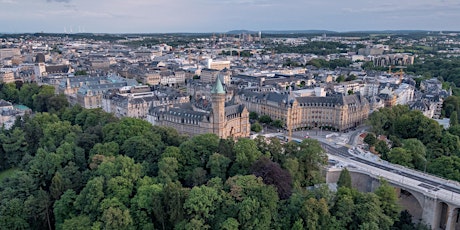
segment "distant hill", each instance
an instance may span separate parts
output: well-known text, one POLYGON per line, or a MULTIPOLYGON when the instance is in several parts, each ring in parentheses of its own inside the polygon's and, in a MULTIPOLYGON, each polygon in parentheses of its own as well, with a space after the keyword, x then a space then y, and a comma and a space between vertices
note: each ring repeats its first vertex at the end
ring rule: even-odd
POLYGON ((262 31, 262 33, 275 34, 324 34, 322 33, 330 34, 339 33, 339 32, 327 30, 264 30, 266 31, 262 31))
POLYGON ((432 32, 434 31, 422 30, 371 30, 367 31, 355 31, 341 32, 344 33, 361 33, 374 34, 378 33, 379 34, 406 34, 421 33, 425 33, 432 32))
MULTIPOLYGON (((329 34, 334 33, 339 33, 335 31, 323 30, 263 30, 260 32, 267 34, 320 34, 325 33, 329 34)), ((254 34, 259 32, 260 31, 242 30, 234 30, 226 32, 228 34, 244 34, 242 33, 249 34, 254 34)))
MULTIPOLYGON (((401 35, 405 34, 409 34, 434 33, 439 33, 439 31, 425 30, 368 30, 346 31, 340 32, 328 30, 262 30, 261 32, 264 34, 401 34, 401 35)), ((248 30, 232 30, 225 33, 230 34, 255 34, 260 31, 248 30)), ((459 32, 457 31, 443 31, 444 33, 455 32, 459 32)))

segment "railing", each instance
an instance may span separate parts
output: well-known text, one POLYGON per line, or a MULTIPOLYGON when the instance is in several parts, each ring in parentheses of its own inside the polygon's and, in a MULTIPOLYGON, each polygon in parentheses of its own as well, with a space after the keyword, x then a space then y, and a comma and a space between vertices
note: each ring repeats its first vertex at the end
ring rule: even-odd
POLYGON ((353 163, 353 168, 349 167, 349 171, 352 171, 362 173, 368 175, 377 179, 381 177, 386 179, 389 182, 402 187, 407 188, 420 193, 426 196, 432 197, 438 199, 458 205, 460 208, 460 194, 440 188, 437 190, 430 189, 418 186, 420 184, 424 181, 419 181, 396 173, 371 166, 364 163, 353 161, 353 159, 348 159, 340 156, 332 155, 332 158, 335 158, 342 162, 353 163), (365 167, 370 167, 374 168, 372 170, 365 167), (359 165, 366 165, 364 167, 359 165), (387 175, 391 173, 391 176, 387 175))
MULTIPOLYGON (((443 177, 430 174, 417 170, 409 168, 399 165, 388 162, 379 158, 379 161, 372 162, 374 163, 389 167, 391 167, 394 169, 417 175, 434 180, 438 182, 442 182, 444 184, 448 184, 452 186, 458 187, 460 190, 460 183, 456 181, 453 181, 443 177)), ((360 155, 354 154, 353 155, 367 160, 369 160, 364 157, 360 155)), ((365 152, 367 151, 361 150, 365 152)))

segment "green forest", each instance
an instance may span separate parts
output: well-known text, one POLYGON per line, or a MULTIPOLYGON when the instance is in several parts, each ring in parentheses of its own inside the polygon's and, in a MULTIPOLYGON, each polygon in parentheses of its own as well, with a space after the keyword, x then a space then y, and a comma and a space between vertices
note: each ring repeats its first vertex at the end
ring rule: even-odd
POLYGON ((372 127, 372 131, 378 135, 384 135, 388 137, 391 146, 386 142, 382 140, 378 141, 373 134, 368 135, 365 140, 370 146, 374 146, 376 151, 385 159, 393 163, 423 171, 442 177, 453 180, 460 181, 460 127, 457 115, 460 104, 458 97, 453 96, 445 99, 443 114, 451 118, 451 126, 446 130, 435 121, 426 117, 419 111, 410 111, 408 107, 399 105, 391 108, 383 108, 378 111, 371 114, 368 121, 372 127))
POLYGON ((155 126, 143 120, 128 118, 119 119, 99 109, 84 109, 78 106, 69 106, 63 95, 55 95, 52 87, 32 84, 0 85, 0 98, 29 106, 36 112, 17 121, 11 129, 0 131, 0 229, 212 229, 427 229, 424 225, 411 223, 411 216, 398 205, 395 190, 384 181, 374 193, 361 193, 352 188, 350 175, 346 169, 341 174, 337 192, 333 192, 325 185, 321 170, 327 163, 327 156, 317 140, 307 139, 300 143, 291 142, 282 144, 278 139, 219 139, 215 134, 206 134, 193 137, 182 136, 173 129, 155 126))

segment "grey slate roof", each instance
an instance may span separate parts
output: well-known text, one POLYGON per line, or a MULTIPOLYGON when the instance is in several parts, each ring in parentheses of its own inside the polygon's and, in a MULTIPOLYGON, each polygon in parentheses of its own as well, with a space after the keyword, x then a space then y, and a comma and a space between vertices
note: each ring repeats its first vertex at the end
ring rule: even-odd
POLYGON ((169 108, 163 107, 155 107, 157 108, 153 108, 153 114, 160 115, 165 115, 174 116, 180 118, 188 118, 186 119, 201 121, 209 115, 209 113, 208 112, 204 112, 196 111, 191 110, 178 107, 169 108))
POLYGON ((225 109, 225 114, 226 116, 238 114, 242 112, 244 108, 244 106, 240 104, 241 105, 234 105, 226 106, 225 109))
POLYGON ((7 107, 12 106, 12 103, 9 102, 2 99, 0 99, 0 107, 7 107))

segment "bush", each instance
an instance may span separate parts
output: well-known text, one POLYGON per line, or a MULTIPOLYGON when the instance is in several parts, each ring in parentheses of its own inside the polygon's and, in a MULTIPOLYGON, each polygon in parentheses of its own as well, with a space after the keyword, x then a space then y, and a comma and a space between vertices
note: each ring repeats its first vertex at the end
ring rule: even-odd
POLYGON ((258 133, 262 130, 262 125, 259 124, 259 123, 255 123, 251 125, 251 131, 258 133))

